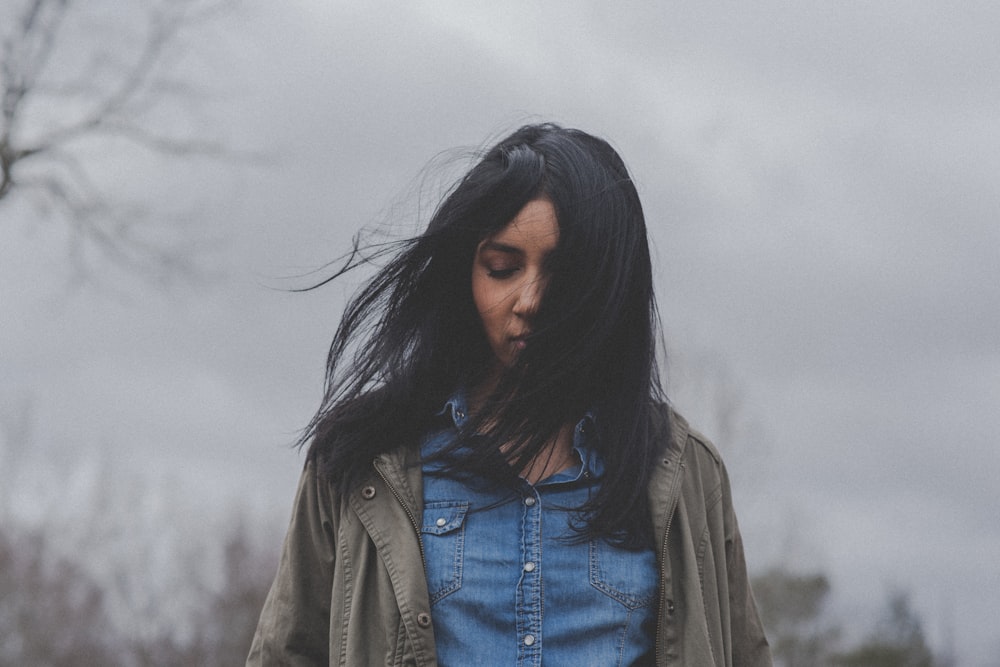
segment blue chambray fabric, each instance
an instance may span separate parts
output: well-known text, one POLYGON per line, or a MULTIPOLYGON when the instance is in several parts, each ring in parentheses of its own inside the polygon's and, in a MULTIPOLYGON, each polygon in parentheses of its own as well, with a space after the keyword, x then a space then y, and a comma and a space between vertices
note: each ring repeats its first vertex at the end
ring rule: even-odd
MULTIPOLYGON (((589 415, 577 424, 573 440, 580 464, 532 485, 522 481, 519 489, 484 490, 453 479, 431 474, 439 464, 424 462, 422 538, 439 664, 446 666, 592 666, 640 665, 651 661, 657 601, 657 568, 653 549, 632 553, 599 540, 571 543, 573 510, 580 507, 598 487, 604 467, 597 452, 586 447, 586 433, 593 420, 589 415)), ((453 441, 467 413, 463 395, 451 398, 442 412, 451 415, 452 425, 427 437, 422 446, 424 457, 453 441)))

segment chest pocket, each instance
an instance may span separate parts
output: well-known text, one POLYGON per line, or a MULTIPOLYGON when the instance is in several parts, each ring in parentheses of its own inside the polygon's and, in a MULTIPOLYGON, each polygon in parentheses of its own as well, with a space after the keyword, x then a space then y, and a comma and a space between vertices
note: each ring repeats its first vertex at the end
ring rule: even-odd
POLYGON ((590 552, 589 564, 591 585, 606 595, 616 600, 630 610, 646 607, 655 602, 658 586, 658 576, 655 553, 652 549, 629 551, 612 545, 601 539, 592 539, 589 546, 590 552))
POLYGON ((425 570, 431 604, 460 589, 462 584, 463 558, 465 532, 464 526, 469 504, 465 501, 437 501, 426 503, 423 512, 422 538, 425 557, 425 570))

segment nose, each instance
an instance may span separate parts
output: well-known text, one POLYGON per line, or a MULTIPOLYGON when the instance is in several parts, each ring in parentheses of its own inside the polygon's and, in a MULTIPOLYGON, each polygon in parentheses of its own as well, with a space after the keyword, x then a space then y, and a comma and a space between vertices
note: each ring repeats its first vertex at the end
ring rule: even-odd
POLYGON ((520 287, 516 295, 516 300, 513 306, 513 312, 520 317, 526 319, 533 317, 538 310, 544 289, 544 280, 540 277, 535 277, 526 281, 520 287))

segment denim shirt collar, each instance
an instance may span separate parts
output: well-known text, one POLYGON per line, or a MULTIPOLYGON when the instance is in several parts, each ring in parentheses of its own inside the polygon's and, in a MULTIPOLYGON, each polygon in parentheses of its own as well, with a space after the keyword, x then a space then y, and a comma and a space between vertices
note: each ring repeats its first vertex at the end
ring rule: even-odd
MULTIPOLYGON (((594 415, 591 411, 587 411, 574 427, 573 440, 573 448, 577 453, 581 462, 579 467, 575 466, 551 476, 540 484, 576 481, 584 477, 593 479, 600 478, 604 472, 604 464, 598 452, 586 444, 588 433, 592 431, 596 422, 594 415)), ((469 418, 467 398, 464 390, 459 390, 449 397, 442 408, 436 414, 440 416, 448 415, 456 428, 460 428, 469 418)))

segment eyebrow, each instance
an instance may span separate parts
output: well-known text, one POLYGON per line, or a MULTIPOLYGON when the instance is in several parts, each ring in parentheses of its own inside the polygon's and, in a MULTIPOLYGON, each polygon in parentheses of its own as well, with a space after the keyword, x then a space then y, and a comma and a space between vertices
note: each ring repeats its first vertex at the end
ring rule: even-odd
POLYGON ((480 247, 480 251, 489 250, 510 254, 523 255, 525 254, 523 250, 514 246, 504 244, 491 240, 486 240, 480 247))

